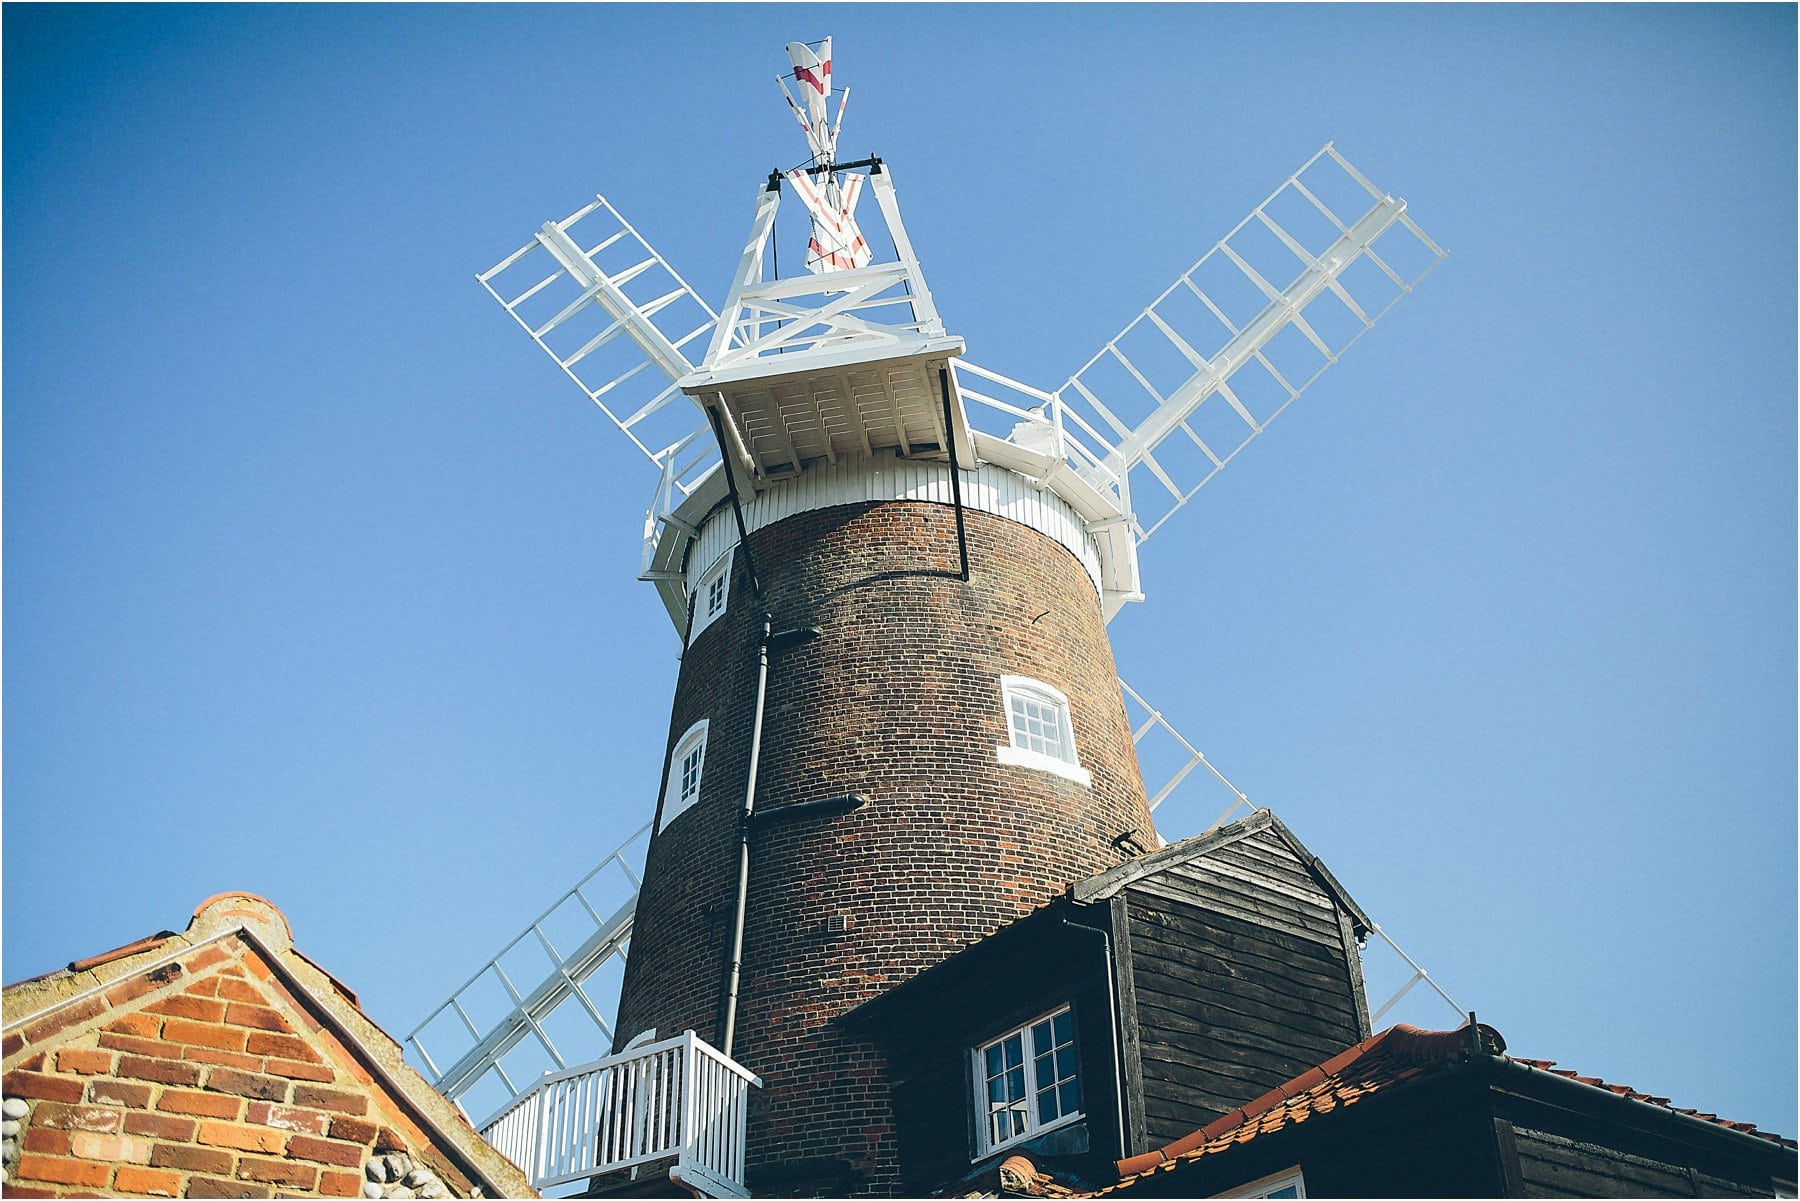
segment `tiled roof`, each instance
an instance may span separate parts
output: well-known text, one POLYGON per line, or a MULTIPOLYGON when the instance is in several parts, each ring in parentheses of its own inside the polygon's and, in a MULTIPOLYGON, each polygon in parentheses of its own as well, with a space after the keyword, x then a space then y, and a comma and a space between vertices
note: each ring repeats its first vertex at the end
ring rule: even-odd
POLYGON ((970 1191, 959 1194, 964 1199, 988 1198, 999 1196, 1023 1196, 1057 1198, 1085 1197, 1089 1194, 1059 1183, 1049 1174, 1039 1170, 1031 1159, 1023 1155, 1013 1155, 1004 1160, 992 1173, 985 1175, 980 1185, 970 1191))
POLYGON ((1626 1085, 1612 1084, 1600 1079, 1557 1067, 1554 1061, 1508 1057, 1511 1062, 1606 1090, 1620 1096, 1666 1108, 1678 1113, 1693 1117, 1787 1146, 1797 1146, 1795 1140, 1762 1130, 1752 1124, 1726 1119, 1714 1114, 1673 1105, 1669 1098, 1641 1093, 1626 1085))
MULTIPOLYGON (((1402 1023, 1375 1035, 1258 1098, 1161 1149, 1119 1161, 1120 1181, 1101 1194, 1128 1187, 1137 1179, 1225 1149, 1325 1113, 1352 1105, 1459 1060, 1467 1042, 1467 1031, 1429 1032, 1402 1023)), ((1482 1025, 1478 1027, 1485 1049, 1494 1052, 1504 1047, 1496 1032, 1482 1025)))
MULTIPOLYGON (((6 990, 72 976, 170 944, 180 937, 172 931, 163 930, 119 947, 70 962, 66 967, 6 985, 6 990)), ((272 903, 248 893, 232 892, 217 894, 204 900, 196 908, 193 917, 197 921, 209 908, 237 897, 248 898, 259 902, 281 918, 288 952, 302 959, 327 979, 332 987, 361 1013, 361 1007, 356 993, 329 971, 291 945, 291 929, 287 925, 285 916, 272 903)))
POLYGON ((1139 1180, 1288 1127, 1299 1125, 1315 1116, 1348 1107, 1459 1063, 1479 1045, 1480 1052, 1611 1092, 1619 1096, 1654 1105, 1790 1147, 1794 1142, 1750 1125, 1671 1105, 1666 1099, 1557 1068, 1549 1061, 1505 1057, 1505 1041, 1489 1026, 1437 1032, 1401 1024, 1381 1032, 1226 1115, 1160 1149, 1119 1161, 1120 1181, 1095 1195, 1125 1190, 1139 1180))

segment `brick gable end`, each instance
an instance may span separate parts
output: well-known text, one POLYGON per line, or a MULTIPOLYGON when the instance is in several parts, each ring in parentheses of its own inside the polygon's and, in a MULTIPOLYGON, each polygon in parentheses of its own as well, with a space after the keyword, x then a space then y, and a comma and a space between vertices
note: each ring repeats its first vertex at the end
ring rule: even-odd
POLYGON ((366 1181, 393 1183, 401 1160, 422 1196, 470 1196, 475 1185, 316 1012, 290 989, 257 945, 236 933, 197 947, 30 1021, 7 1037, 3 1089, 10 1123, 4 1189, 8 1196, 60 1196, 104 1191, 137 1196, 359 1196, 366 1181))

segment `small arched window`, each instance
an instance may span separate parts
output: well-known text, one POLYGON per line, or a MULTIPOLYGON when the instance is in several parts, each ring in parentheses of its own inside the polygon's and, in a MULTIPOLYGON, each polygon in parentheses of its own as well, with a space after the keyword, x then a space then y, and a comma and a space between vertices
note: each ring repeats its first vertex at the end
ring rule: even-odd
POLYGON ((666 784, 662 817, 658 827, 659 832, 692 807, 699 797, 707 741, 708 719, 702 719, 694 724, 679 740, 670 759, 669 776, 666 784))
POLYGON ((689 642, 727 610, 731 573, 735 547, 723 553, 700 577, 693 594, 692 628, 689 634, 689 642))
POLYGON ((1091 784, 1091 774, 1080 765, 1075 746, 1068 700, 1063 693, 1043 682, 1024 677, 1008 675, 1001 677, 1002 696, 1009 735, 1009 745, 995 749, 1000 762, 1048 772, 1087 786, 1091 784))

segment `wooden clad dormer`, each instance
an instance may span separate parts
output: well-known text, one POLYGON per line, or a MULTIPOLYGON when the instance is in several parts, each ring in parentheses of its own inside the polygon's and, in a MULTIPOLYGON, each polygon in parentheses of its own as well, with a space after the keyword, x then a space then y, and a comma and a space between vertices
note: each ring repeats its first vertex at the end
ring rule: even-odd
POLYGON ((1011 1156, 1022 1154, 1070 1185, 1100 1187, 1114 1180, 1113 1161, 1160 1146, 1254 1099, 1370 1033, 1356 943, 1371 923, 1328 872, 1272 813, 1261 813, 1137 858, 1071 885, 1063 896, 841 1019, 851 1033, 877 1043, 888 1062, 904 1185, 917 1196, 977 1186, 1011 1156), (1019 1031, 1029 1059, 1036 1026, 1048 1018, 1051 1044, 1072 1030, 1080 1102, 1074 1115, 1060 1102, 1036 1108, 1046 1083, 1070 1092, 1053 1059, 1028 1076, 1030 1114, 1008 1126, 995 1120, 984 1052, 1019 1031))
POLYGON ((1070 895, 1077 904, 1108 903, 1121 912, 1116 968, 1128 1009, 1126 1070, 1134 1154, 1161 1144, 1221 1116, 1371 1033, 1356 942, 1371 928, 1369 918, 1279 819, 1265 809, 1244 820, 1160 850, 1075 885, 1070 895))

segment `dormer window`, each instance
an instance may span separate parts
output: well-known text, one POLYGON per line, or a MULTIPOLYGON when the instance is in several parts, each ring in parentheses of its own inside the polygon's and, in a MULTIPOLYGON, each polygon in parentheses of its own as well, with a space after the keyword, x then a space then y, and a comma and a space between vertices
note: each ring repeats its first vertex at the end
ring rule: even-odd
POLYGON ((998 762, 1045 771, 1086 786, 1091 785, 1091 774, 1080 766, 1075 747, 1067 697, 1060 691, 1043 682, 1019 676, 1001 676, 1002 696, 1010 739, 1009 745, 996 748, 998 762))
POLYGON ((735 547, 726 551, 702 574, 694 591, 692 627, 689 636, 689 642, 727 610, 731 572, 735 547))
POLYGON ((981 1116, 979 1154, 985 1155, 1013 1142, 1065 1124, 1081 1116, 1081 1093, 1072 1009, 1066 1005, 974 1049, 974 1078, 978 1112, 981 1116))
POLYGON ((708 720, 702 719, 684 733, 671 756, 662 817, 657 830, 665 829, 695 803, 699 796, 706 746, 708 720))

